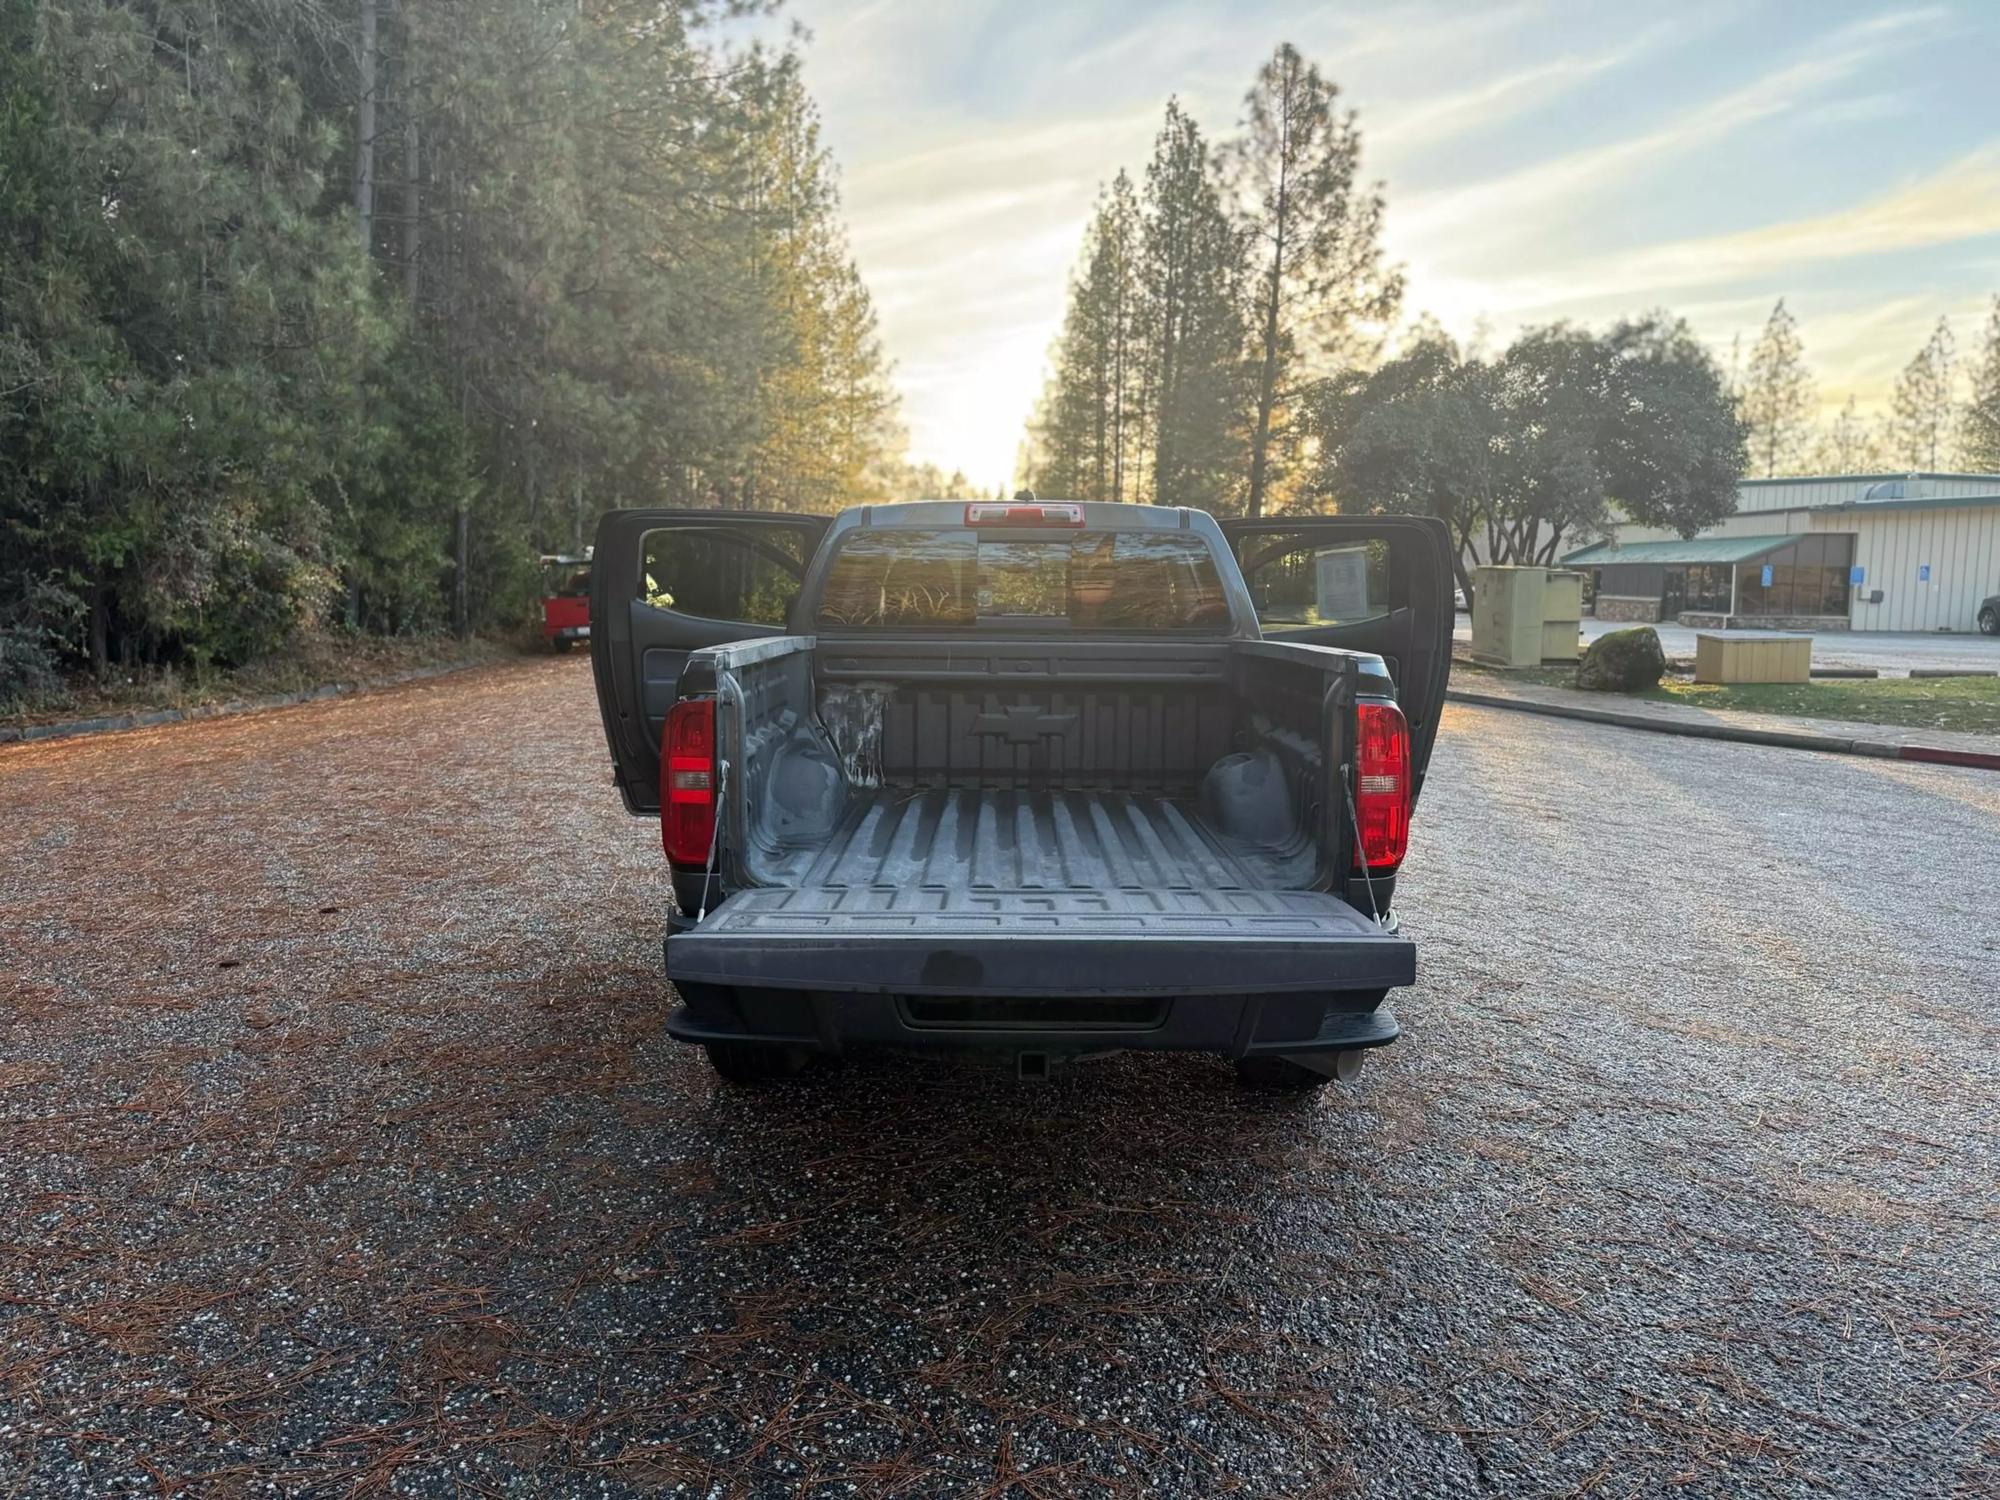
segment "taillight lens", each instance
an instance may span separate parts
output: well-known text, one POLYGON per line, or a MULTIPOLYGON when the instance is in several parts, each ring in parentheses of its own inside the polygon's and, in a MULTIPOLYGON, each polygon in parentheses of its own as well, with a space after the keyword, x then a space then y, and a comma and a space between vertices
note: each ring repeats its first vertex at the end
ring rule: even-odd
POLYGON ((1398 866, 1407 852, 1411 790, 1411 750, 1407 721, 1394 703, 1364 700, 1357 704, 1357 739, 1355 799, 1357 818, 1356 862, 1372 870, 1398 866))
POLYGON ((662 839, 665 855, 673 864, 706 868, 715 833, 716 807, 715 707, 713 698, 679 700, 670 711, 663 736, 661 805, 662 839))

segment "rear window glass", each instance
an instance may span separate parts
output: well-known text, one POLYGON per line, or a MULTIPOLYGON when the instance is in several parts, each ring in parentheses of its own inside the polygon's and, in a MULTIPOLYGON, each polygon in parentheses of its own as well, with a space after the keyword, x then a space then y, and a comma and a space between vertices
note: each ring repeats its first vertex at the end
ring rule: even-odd
POLYGON ((830 566, 817 624, 832 627, 973 627, 984 621, 1055 623, 1086 630, 1222 630, 1230 623, 1228 607, 1211 551, 1199 537, 1178 533, 1085 531, 1030 537, 955 528, 935 530, 857 530, 844 538, 830 566))

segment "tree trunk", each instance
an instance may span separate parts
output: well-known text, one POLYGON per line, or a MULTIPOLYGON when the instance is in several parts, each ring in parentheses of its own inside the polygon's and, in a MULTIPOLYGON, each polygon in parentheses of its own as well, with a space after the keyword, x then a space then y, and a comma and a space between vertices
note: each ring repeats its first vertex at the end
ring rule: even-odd
POLYGON ((418 303, 420 287, 419 262, 422 232, 421 215, 422 210, 420 185, 421 145, 413 97, 406 101, 406 119, 404 133, 404 168, 402 254, 406 296, 413 312, 418 303))
POLYGON ((365 254, 372 252, 374 203, 374 143, 376 128, 377 0, 361 0, 359 60, 359 89, 354 197, 361 244, 365 254))
POLYGON ((454 609, 456 634, 461 640, 469 636, 469 510, 461 503, 456 516, 456 567, 454 609))
POLYGON ((1123 502, 1124 459, 1126 443, 1124 406, 1126 390, 1125 347, 1129 315, 1121 290, 1115 313, 1113 369, 1112 463, 1111 500, 1123 502))
POLYGON ((1267 285, 1257 415, 1252 441, 1252 460, 1246 513, 1252 520, 1261 516, 1268 472, 1268 444, 1276 391, 1283 264, 1289 207, 1289 163, 1292 102, 1289 81, 1281 102, 1280 151, 1278 188, 1273 227, 1273 246, 1267 285))
POLYGON ((102 580, 93 580, 90 593, 88 631, 88 642, 91 664, 94 672, 100 679, 106 674, 109 664, 108 641, 108 615, 107 590, 102 580))

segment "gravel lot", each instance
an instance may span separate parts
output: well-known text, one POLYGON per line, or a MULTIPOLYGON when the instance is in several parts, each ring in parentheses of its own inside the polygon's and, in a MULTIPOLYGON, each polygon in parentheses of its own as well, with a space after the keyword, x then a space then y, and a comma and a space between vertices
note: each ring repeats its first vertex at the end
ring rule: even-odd
POLYGON ((668 894, 653 826, 625 817, 609 785, 585 662, 565 658, 483 670, 355 700, 0 753, 0 1495, 303 1493, 685 1495, 2000 1495, 2000 776, 1708 744, 1480 710, 1454 710, 1439 744, 1401 909, 1423 946, 1424 983, 1399 1005, 1407 1034, 1354 1085, 1308 1102, 1242 1094, 1217 1060, 1126 1056, 1037 1088, 929 1059, 865 1059, 762 1095, 728 1090, 663 1034, 657 939, 668 894))

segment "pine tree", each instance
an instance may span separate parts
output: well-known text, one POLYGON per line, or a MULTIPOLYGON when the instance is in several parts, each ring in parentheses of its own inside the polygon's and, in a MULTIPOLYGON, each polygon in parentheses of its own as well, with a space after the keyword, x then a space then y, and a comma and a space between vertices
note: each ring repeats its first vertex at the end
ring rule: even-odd
POLYGON ((1899 376, 1895 387, 1891 425, 1892 458, 1912 471, 1936 471, 1949 462, 1954 423, 1954 343, 1947 319, 1941 317, 1927 342, 1899 376))
POLYGON ((1285 42, 1263 66, 1245 100, 1242 136, 1223 153, 1234 205, 1251 260, 1247 273, 1255 403, 1250 428, 1247 510, 1252 517, 1264 511, 1270 491, 1283 477, 1290 454, 1290 406, 1306 376, 1353 364, 1373 347, 1401 301, 1402 276, 1382 265, 1383 193, 1359 183, 1361 136, 1353 113, 1337 114, 1338 89, 1285 42))
POLYGON ((1989 474, 2000 473, 2000 297, 1995 297, 1983 336, 1981 351, 1971 371, 1971 388, 1961 421, 1959 440, 1961 463, 1972 471, 1989 474))
POLYGON ((1740 415, 1747 431, 1753 471, 1767 478, 1797 471, 1806 454, 1815 402, 1814 382, 1804 363, 1802 345, 1796 321, 1780 297, 1751 352, 1747 376, 1739 396, 1740 415))
POLYGON ((1215 167, 1196 124, 1172 99, 1146 175, 1139 269, 1145 362, 1140 389, 1145 429, 1151 450, 1151 493, 1154 503, 1226 511, 1236 507, 1243 471, 1245 395, 1242 359, 1241 238, 1223 211, 1215 167))
POLYGON ((1128 175, 1121 171, 1100 198, 1086 231, 1081 266, 1072 281, 1063 327, 1051 352, 1052 368, 1031 426, 1026 478, 1038 494, 1118 501, 1127 498, 1127 475, 1134 456, 1135 381, 1141 337, 1136 269, 1139 233, 1139 207, 1128 175))
POLYGON ((514 623, 533 594, 537 548, 574 545, 604 508, 621 503, 832 505, 863 496, 901 446, 873 311, 840 229, 838 187, 792 52, 719 54, 705 23, 734 9, 729 0, 452 0, 184 5, 0 0, 0 699, 80 661, 240 662, 329 622, 387 632, 514 623))

